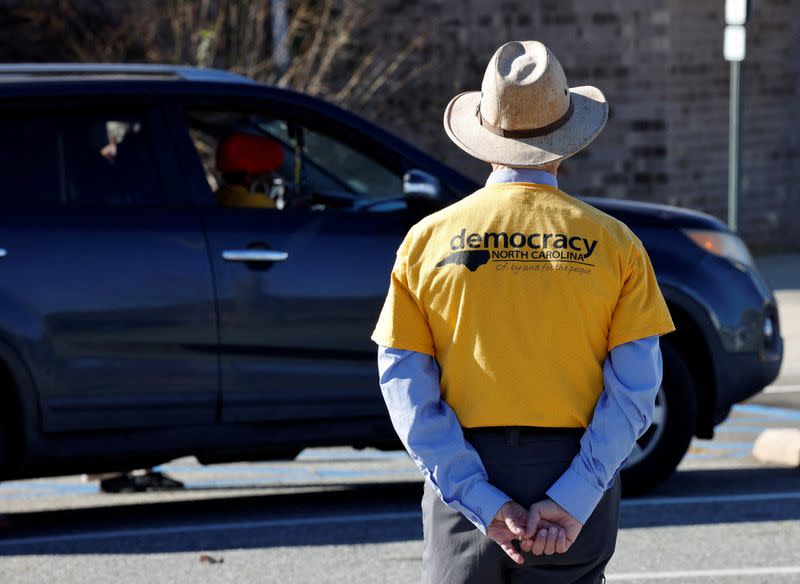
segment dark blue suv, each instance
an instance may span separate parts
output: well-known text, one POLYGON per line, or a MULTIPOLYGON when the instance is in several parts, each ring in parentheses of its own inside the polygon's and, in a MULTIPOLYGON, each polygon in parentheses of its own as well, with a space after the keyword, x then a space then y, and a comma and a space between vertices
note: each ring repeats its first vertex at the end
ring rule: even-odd
MULTIPOLYGON (((398 447, 377 384, 374 346, 368 339, 386 291, 395 251, 407 229, 426 214, 476 190, 477 184, 368 122, 317 99, 217 71, 155 66, 17 66, 0 66, 0 381, 0 474, 4 479, 146 467, 180 456, 195 455, 202 463, 292 457, 304 447, 326 445, 398 447), (219 144, 233 134, 255 135, 277 144, 273 167, 245 191, 269 203, 261 206, 221 204, 218 195, 232 173, 220 172, 219 144)), ((720 222, 700 213, 657 205, 599 199, 588 202, 627 223, 646 245, 678 330, 663 339, 665 374, 653 425, 636 447, 622 481, 629 493, 646 491, 669 475, 684 455, 692 436, 709 437, 733 404, 755 394, 777 376, 783 354, 775 302, 743 243, 720 222)))

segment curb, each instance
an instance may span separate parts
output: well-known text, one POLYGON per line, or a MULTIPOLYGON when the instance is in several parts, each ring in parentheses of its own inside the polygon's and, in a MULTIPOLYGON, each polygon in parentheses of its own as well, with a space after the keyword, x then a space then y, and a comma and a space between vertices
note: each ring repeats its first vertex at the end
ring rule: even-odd
POLYGON ((783 429, 771 429, 763 431, 758 437, 753 446, 752 454, 758 461, 776 465, 800 468, 800 429, 787 428, 783 429))

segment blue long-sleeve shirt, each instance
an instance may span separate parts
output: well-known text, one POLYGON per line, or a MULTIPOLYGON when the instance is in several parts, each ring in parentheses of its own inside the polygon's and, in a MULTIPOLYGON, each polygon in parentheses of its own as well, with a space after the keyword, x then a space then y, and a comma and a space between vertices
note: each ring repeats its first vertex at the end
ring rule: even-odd
MULTIPOLYGON (((455 413, 440 396, 439 369, 435 359, 427 354, 385 347, 379 347, 380 385, 395 429, 414 462, 447 505, 463 514, 483 532, 504 503, 511 498, 489 483, 485 469, 479 455, 465 439, 455 413)), ((567 470, 546 493, 580 521, 585 523, 607 488, 612 485, 615 474, 624 464, 635 442, 649 426, 652 420, 654 401, 661 381, 662 365, 658 337, 650 337, 620 345, 612 350, 604 365, 605 387, 597 403, 592 420, 582 438, 580 451, 567 470)))
MULTIPOLYGON (((484 466, 477 453, 466 440, 454 411, 441 399, 438 366, 434 358, 426 354, 380 346, 378 360, 381 388, 395 429, 416 465, 448 506, 462 513, 483 533, 502 505, 511 498, 489 483, 484 466)), ((603 367, 604 389, 596 405, 592 419, 581 441, 581 449, 566 472, 552 485, 546 494, 582 522, 586 521, 626 460, 635 442, 652 423, 655 398, 661 383, 662 365, 658 337, 654 336, 619 345, 610 352, 603 367)), ((502 169, 491 174, 487 182, 528 182, 556 185, 554 176, 541 171, 521 169, 502 169)))

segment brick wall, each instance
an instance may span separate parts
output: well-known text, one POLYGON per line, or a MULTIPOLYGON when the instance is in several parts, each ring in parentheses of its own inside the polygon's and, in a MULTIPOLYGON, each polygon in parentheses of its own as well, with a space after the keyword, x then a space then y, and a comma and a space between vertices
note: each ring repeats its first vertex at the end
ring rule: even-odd
MULTIPOLYGON (((571 85, 593 84, 601 88, 609 100, 611 115, 604 132, 590 147, 562 165, 561 186, 577 194, 646 200, 696 208, 727 220, 727 171, 729 64, 722 59, 723 0, 368 0, 374 10, 357 42, 365 52, 378 45, 402 52, 418 34, 428 39, 426 46, 412 57, 419 73, 400 91, 386 99, 383 93, 363 111, 383 125, 476 178, 486 176, 489 166, 469 157, 448 141, 441 124, 443 111, 450 98, 460 92, 479 89, 485 66, 496 48, 508 40, 538 39, 549 45, 562 62, 571 85)), ((800 249, 800 239, 788 236, 800 232, 800 68, 800 0, 755 0, 755 11, 748 27, 748 45, 744 71, 741 230, 746 240, 757 249, 800 249)), ((25 41, 30 33, 22 31, 22 55, 5 51, 6 60, 50 57, 36 53, 39 45, 25 41)), ((0 11, 27 4, 25 0, 0 0, 0 11)), ((121 10, 129 3, 158 3, 164 0, 125 0, 116 5, 121 10)), ((3 28, 7 36, 17 28, 3 28)))
MULTIPOLYGON (((611 106, 611 116, 604 132, 589 148, 565 164, 561 185, 571 193, 655 201, 700 209, 725 220, 727 216, 727 167, 729 64, 722 59, 723 0, 500 1, 496 0, 379 0, 385 26, 374 29, 375 40, 402 48, 416 33, 426 35, 429 44, 417 58, 425 71, 384 106, 379 122, 476 178, 486 175, 489 167, 466 156, 446 139, 440 120, 448 100, 459 92, 479 88, 485 66, 496 47, 508 40, 535 39, 545 42, 560 59, 571 85, 593 84, 603 89, 611 106)), ((800 249, 800 241, 786 235, 800 232, 800 124, 800 86, 797 55, 800 48, 800 3, 789 0, 758 0, 748 28, 748 44, 744 72, 741 230, 748 243, 759 249, 800 249)))

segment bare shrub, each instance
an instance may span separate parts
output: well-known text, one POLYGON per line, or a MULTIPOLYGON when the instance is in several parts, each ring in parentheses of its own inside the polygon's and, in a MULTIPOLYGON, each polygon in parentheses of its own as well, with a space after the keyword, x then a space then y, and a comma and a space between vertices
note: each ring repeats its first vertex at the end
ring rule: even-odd
POLYGON ((129 0, 109 3, 98 0, 29 0, 15 10, 15 15, 22 20, 38 47, 53 45, 52 51, 46 51, 45 59, 87 62, 155 62, 224 68, 258 80, 319 96, 374 118, 381 111, 380 102, 426 70, 426 65, 411 67, 412 56, 425 45, 422 36, 415 38, 399 51, 380 46, 365 46, 361 31, 379 24, 374 3, 363 0, 286 0, 286 29, 275 34, 269 0, 129 0), (274 57, 280 54, 288 55, 288 61, 274 57))

